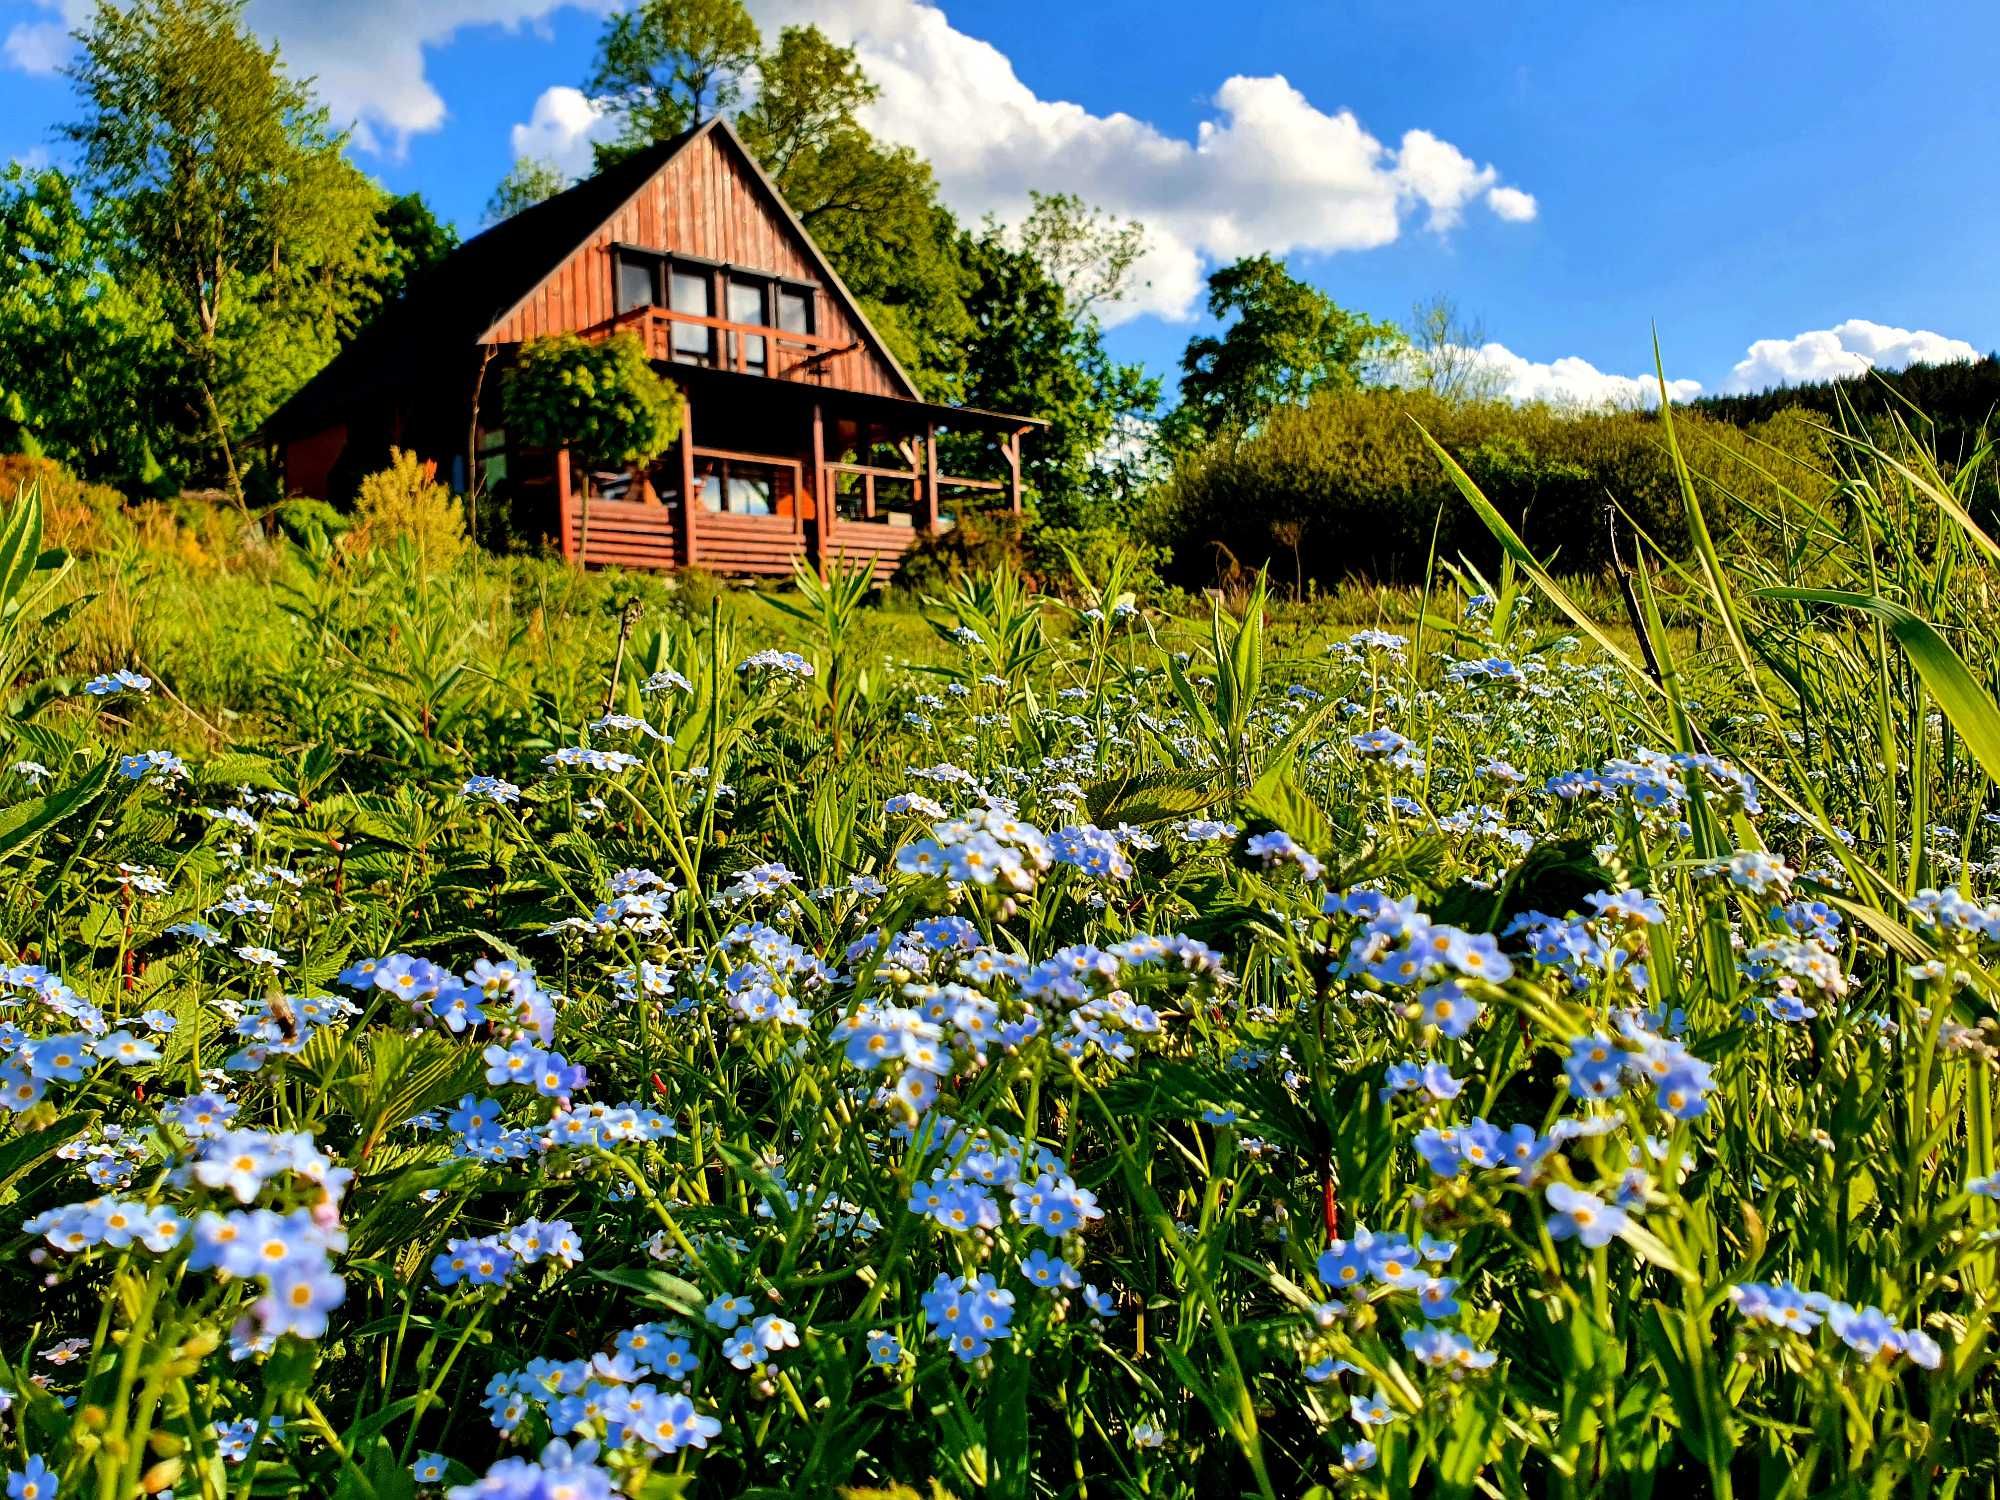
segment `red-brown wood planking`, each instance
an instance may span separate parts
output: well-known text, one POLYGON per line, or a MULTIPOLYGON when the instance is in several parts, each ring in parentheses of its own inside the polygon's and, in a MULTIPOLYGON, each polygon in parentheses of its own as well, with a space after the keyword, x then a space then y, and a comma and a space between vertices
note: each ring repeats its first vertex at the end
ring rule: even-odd
POLYGON ((859 346, 820 362, 826 386, 883 395, 911 394, 863 331, 858 317, 788 218, 770 201, 754 174, 713 131, 696 136, 607 221, 588 233, 588 239, 492 329, 490 338, 505 343, 599 325, 613 316, 613 244, 626 244, 683 254, 818 285, 816 331, 838 346, 859 346))

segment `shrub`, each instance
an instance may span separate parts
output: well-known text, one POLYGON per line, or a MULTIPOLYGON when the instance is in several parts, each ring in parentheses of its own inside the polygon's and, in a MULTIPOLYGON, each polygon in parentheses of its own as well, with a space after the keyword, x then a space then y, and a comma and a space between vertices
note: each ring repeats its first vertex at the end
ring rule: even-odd
POLYGON ((1030 570, 1030 552, 1027 540, 1027 519, 1008 512, 974 512, 965 513, 949 528, 920 535, 914 546, 906 553, 894 579, 896 588, 919 594, 937 593, 962 577, 1002 568, 1026 575, 1030 570))
MULTIPOLYGON (((1682 501, 1657 414, 1637 411, 1579 413, 1496 402, 1451 403, 1428 392, 1378 389, 1329 395, 1308 406, 1277 411, 1253 436, 1215 444, 1186 462, 1166 487, 1147 525, 1151 537, 1171 549, 1176 582, 1205 583, 1233 567, 1271 566, 1274 579, 1302 588, 1355 575, 1389 582, 1420 578, 1433 546, 1446 560, 1462 554, 1484 563, 1496 552, 1490 537, 1422 440, 1427 430, 1448 450, 1530 545, 1572 571, 1598 570, 1609 561, 1608 517, 1613 506, 1672 550, 1685 543, 1682 501)), ((1683 412, 1675 425, 1690 462, 1714 466, 1743 499, 1770 501, 1776 480, 1809 492, 1825 488, 1821 436, 1794 414, 1745 432, 1683 412)))
POLYGON ((696 622, 706 621, 716 600, 727 594, 730 586, 723 577, 705 568, 696 566, 677 570, 668 580, 672 590, 668 598, 668 608, 681 618, 696 622))
POLYGON ((10 503, 15 495, 33 485, 39 486, 43 508, 45 543, 82 555, 92 553, 118 538, 124 497, 112 487, 83 480, 55 460, 38 455, 0 454, 0 503, 10 503))
POLYGON ((362 480, 357 498, 355 523, 342 539, 343 545, 358 556, 405 539, 413 545, 425 573, 449 570, 468 548, 461 505, 456 496, 436 479, 435 464, 404 450, 392 450, 389 467, 362 480))

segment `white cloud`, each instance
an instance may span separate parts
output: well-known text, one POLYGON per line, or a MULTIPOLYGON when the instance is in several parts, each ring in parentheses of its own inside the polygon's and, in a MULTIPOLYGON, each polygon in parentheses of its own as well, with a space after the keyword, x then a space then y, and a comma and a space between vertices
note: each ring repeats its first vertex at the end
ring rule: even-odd
POLYGON ((1227 78, 1209 101, 1213 109, 1190 140, 1123 113, 1096 114, 1076 103, 1039 97, 998 49, 953 27, 942 10, 921 0, 748 0, 767 35, 787 24, 816 23, 836 41, 853 47, 882 94, 866 121, 881 136, 913 147, 931 161, 946 201, 963 215, 1017 218, 1027 209, 1029 190, 1067 191, 1146 226, 1151 244, 1137 271, 1145 284, 1107 314, 1112 321, 1145 313, 1184 319, 1197 307, 1207 266, 1248 253, 1326 253, 1383 246, 1399 238, 1407 213, 1425 212, 1427 226, 1440 232, 1456 225, 1476 198, 1504 220, 1532 217, 1532 198, 1498 185, 1499 171, 1425 130, 1409 130, 1394 149, 1370 133, 1350 110, 1323 110, 1281 76, 1227 78))
POLYGON ((1734 366, 1723 388, 1730 392, 1759 391, 1776 385, 1818 382, 1858 374, 1876 366, 1895 370, 1919 363, 1943 363, 1978 359, 1980 353, 1972 344, 1934 332, 1898 328, 1853 318, 1828 329, 1803 332, 1788 339, 1759 339, 1750 345, 1745 357, 1734 366))
POLYGON ((1533 221, 1538 213, 1537 199, 1531 194, 1509 186, 1495 186, 1486 193, 1486 201, 1490 211, 1503 220, 1517 223, 1533 221))
MULTIPOLYGON (((1654 374, 1622 375, 1605 372, 1578 356, 1561 357, 1545 363, 1533 361, 1495 341, 1476 348, 1452 345, 1451 354, 1483 375, 1482 386, 1489 386, 1492 394, 1517 403, 1542 402, 1563 408, 1588 409, 1652 407, 1658 405, 1659 383, 1654 374)), ((1689 378, 1667 381, 1670 398, 1677 403, 1689 400, 1702 393, 1702 384, 1689 378)))
POLYGON ((587 174, 592 164, 592 142, 607 135, 609 124, 606 112, 578 89, 566 86, 549 87, 537 98, 529 122, 512 126, 511 145, 515 157, 550 160, 574 178, 587 174))
MULTIPOLYGON (((1182 318, 1194 312, 1208 264, 1247 253, 1331 252, 1380 246, 1395 240, 1412 213, 1440 232, 1458 224, 1476 199, 1502 219, 1518 219, 1531 198, 1499 184, 1499 172, 1422 128, 1407 131, 1393 148, 1368 132, 1350 110, 1322 110, 1281 76, 1228 78, 1192 138, 1173 136, 1125 113, 1096 114, 1075 103, 1039 97, 998 49, 952 27, 943 10, 923 0, 748 0, 768 36, 785 24, 817 23, 837 41, 853 45, 883 93, 868 121, 884 137, 912 145, 932 161, 948 203, 968 216, 1024 214, 1030 189, 1066 191, 1146 224, 1153 243, 1139 270, 1148 282, 1114 318, 1151 312, 1182 318)), ((532 28, 561 8, 609 12, 620 0, 251 0, 245 18, 260 35, 277 41, 294 73, 314 78, 335 119, 364 151, 399 154, 412 136, 441 129, 449 109, 427 73, 427 52, 472 27, 532 28)), ((515 134, 578 165, 589 128, 575 89, 550 88, 515 134)), ((10 67, 46 69, 60 61, 54 22, 17 24, 3 45, 10 67)), ((72 25, 84 19, 91 0, 34 0, 72 25)))
MULTIPOLYGON (((249 26, 266 41, 275 41, 294 76, 313 78, 338 127, 351 130, 361 150, 400 156, 411 136, 441 129, 448 115, 447 105, 427 76, 426 50, 447 43, 462 30, 482 26, 530 28, 562 8, 609 11, 618 0, 338 0, 251 0, 244 15, 249 26)), ((71 47, 62 33, 87 22, 94 0, 34 0, 39 8, 62 15, 62 23, 18 23, 0 45, 0 61, 20 71, 47 72, 66 62, 71 47)))
POLYGON ((59 21, 21 22, 13 26, 0 44, 0 56, 10 68, 33 75, 47 75, 57 73, 68 60, 72 47, 68 26, 59 21))
MULTIPOLYGON (((259 34, 276 41, 293 72, 313 77, 337 124, 352 128, 356 144, 362 150, 400 156, 411 136, 438 130, 447 119, 447 105, 426 74, 426 49, 447 43, 462 30, 478 26, 530 27, 573 0, 342 0, 252 0, 245 17, 259 34)), ((587 0, 582 9, 610 9, 609 0, 587 0)))
POLYGON ((1441 232, 1460 224, 1465 203, 1480 193, 1493 191, 1498 172, 1490 165, 1480 169, 1457 148, 1424 130, 1407 131, 1397 158, 1396 175, 1411 197, 1430 206, 1428 228, 1441 232))

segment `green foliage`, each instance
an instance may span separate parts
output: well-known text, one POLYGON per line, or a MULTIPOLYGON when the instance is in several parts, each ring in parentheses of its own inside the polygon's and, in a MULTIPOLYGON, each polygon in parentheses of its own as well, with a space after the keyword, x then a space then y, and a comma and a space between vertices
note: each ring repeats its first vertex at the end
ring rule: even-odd
POLYGON ((643 0, 633 8, 613 15, 601 36, 586 91, 617 121, 617 136, 593 147, 599 170, 650 144, 670 138, 703 119, 729 110, 742 95, 746 82, 756 73, 761 38, 741 0, 643 0))
POLYGON ((1190 339, 1182 358, 1178 405, 1170 419, 1170 436, 1181 445, 1249 430, 1278 408, 1302 406, 1318 393, 1352 390, 1402 341, 1397 329, 1343 308, 1322 291, 1292 276, 1280 260, 1260 253, 1219 268, 1209 275, 1207 304, 1210 317, 1229 322, 1220 336, 1203 334, 1190 339))
MULTIPOLYGON (((1254 582, 1238 600, 1165 608, 1118 553, 1068 551, 1072 604, 1006 570, 959 577, 914 616, 839 569, 766 603, 741 590, 683 617, 655 581, 472 554, 450 578, 425 580, 409 551, 204 530, 200 572, 141 509, 73 569, 47 555, 25 494, 0 532, 0 673, 19 688, 0 725, 0 950, 16 1033, 0 1130, 0 1201, 16 1225, 75 1206, 88 1244, 15 1235, 0 1286, 26 1314, 0 1327, 18 1446, 47 1459, 66 1493, 230 1492, 409 1500, 420 1454, 466 1485, 504 1456, 519 1483, 559 1427, 579 1446, 541 1488, 635 1496, 1066 1494, 1315 1496, 1966 1495, 1988 1488, 1995 1423, 1997 1005, 1995 767, 2000 735, 2000 546, 1971 512, 1991 457, 1944 467, 1920 441, 1833 434, 1828 494, 1771 491, 1753 511, 1701 477, 1709 426, 1650 418, 1688 518, 1677 550, 1627 538, 1628 623, 1619 596, 1554 578, 1457 459, 1425 447, 1506 564, 1439 569, 1418 595, 1356 590, 1339 605, 1378 629, 1350 639, 1254 582), (286 1232, 286 1266, 218 1277, 167 1240, 112 1242, 118 1205, 286 1232), (202 1180, 179 1102, 214 1088, 281 1154, 247 1193, 202 1180), (661 1455, 549 1386, 600 1382, 637 1401, 637 1374, 712 1424, 701 1444, 661 1455), (579 1255, 514 1262, 495 1285, 443 1285, 434 1258, 535 1219, 579 1255), (970 1273, 1013 1298, 975 1359, 937 1337, 936 1280, 970 1273), (231 1357, 301 1260, 339 1279, 326 1322, 231 1357), (152 693, 76 690, 107 609, 135 619, 152 693), (144 1054, 43 1079, 89 1013, 144 1054), (488 1049, 535 1037, 582 1076, 494 1081, 488 1049), (700 1361, 669 1376, 623 1364, 665 1321, 700 1361), (423 957, 414 997, 343 969, 393 951, 423 957), (1051 1233, 1026 1219, 1034 1194, 1076 1195, 1102 1214, 1051 1233), (987 1217, 973 1233, 910 1206, 949 1188, 987 1217), (494 1381, 524 1391, 519 1426, 497 1434, 478 1397, 494 1381), (1812 1291, 1794 1322, 1757 1317, 1759 1285, 1812 1291), (134 776, 120 754, 172 746, 189 766, 134 776), (560 746, 624 752, 598 771, 552 769, 560 746), (1588 1193, 1615 1234, 1590 1244, 1567 1192, 1588 1193), (1659 1066, 1701 1073, 1699 1110, 1675 1103, 1659 1066), (1034 1250, 1094 1290, 1032 1282, 1034 1250), (808 652, 814 674, 758 663, 764 646, 808 652), (703 1309, 738 1296, 753 1318, 725 1331, 703 1309), (99 597, 52 625, 44 606, 82 590, 99 597), (1576 1067, 1597 1042, 1620 1056, 1606 1077, 1576 1067), (252 1469, 225 1460, 222 1433, 258 1445, 252 1469), (516 798, 468 796, 481 776, 505 777, 516 798), (962 874, 922 873, 947 844, 962 874), (1435 1088, 1393 1087, 1425 1062, 1435 1088)), ((1490 475, 1527 462, 1491 432, 1490 475)))
POLYGON ((198 405, 182 414, 177 433, 212 473, 222 473, 241 497, 234 444, 327 359, 373 306, 370 280, 378 274, 377 191, 347 160, 325 110, 242 25, 240 0, 141 0, 120 6, 99 0, 73 72, 85 113, 62 132, 78 153, 81 183, 110 219, 103 255, 109 273, 162 321, 198 405))
POLYGON ((173 354, 170 331, 161 324, 137 290, 108 266, 115 244, 109 209, 86 210, 69 178, 53 169, 31 172, 17 163, 0 170, 0 263, 9 268, 0 281, 0 452, 33 450, 82 473, 148 490, 183 477, 162 465, 183 460, 170 434, 182 375, 173 354))
POLYGON ((375 224, 380 243, 379 262, 369 279, 371 295, 378 306, 386 306, 398 300, 414 281, 442 262, 460 242, 453 227, 439 221, 421 193, 413 192, 388 198, 376 209, 375 224))
MULTIPOLYGON (((1687 538, 1680 487, 1656 417, 1646 412, 1570 412, 1542 406, 1451 400, 1426 390, 1361 389, 1321 395, 1306 406, 1277 409, 1248 437, 1216 443, 1183 462, 1148 521, 1155 537, 1174 551, 1176 576, 1191 583, 1214 576, 1220 562, 1253 569, 1269 563, 1275 576, 1300 588, 1358 575, 1381 580, 1418 580, 1433 557, 1492 557, 1492 545, 1428 450, 1419 427, 1435 436, 1532 547, 1554 554, 1567 571, 1590 572, 1610 562, 1613 537, 1637 527, 1675 551, 1687 538)), ((1778 417, 1752 433, 1684 416, 1686 440, 1709 491, 1764 510, 1786 490, 1817 497, 1831 489, 1825 434, 1791 417, 1778 417)))
POLYGON ((420 578, 453 568, 469 546, 462 504, 449 488, 437 481, 434 464, 421 461, 414 453, 392 448, 388 469, 363 477, 358 488, 353 525, 342 534, 342 544, 352 551, 364 553, 374 548, 407 544, 414 552, 420 578))
POLYGON ((516 159, 495 189, 485 208, 484 217, 488 225, 495 224, 563 192, 571 185, 568 176, 552 161, 530 157, 521 157, 516 159))
POLYGON ((685 411, 677 389, 653 369, 637 336, 625 330, 605 340, 588 340, 571 333, 527 341, 505 380, 504 397, 507 424, 528 446, 571 449, 585 462, 597 465, 643 464, 661 453, 678 438, 685 411))
MULTIPOLYGON (((1056 218, 1047 199, 1042 208, 1043 237, 1019 248, 990 220, 979 235, 962 234, 957 251, 970 283, 965 305, 974 327, 964 346, 964 402, 989 410, 1033 413, 1049 422, 1024 444, 1023 483, 1037 514, 1051 523, 1069 527, 1127 522, 1137 502, 1139 486, 1129 468, 1118 461, 1114 441, 1122 426, 1149 412, 1159 401, 1160 385, 1137 366, 1117 363, 1105 350, 1101 329, 1087 307, 1068 296, 1042 255, 1076 255, 1076 241, 1048 228, 1056 218)), ((971 473, 984 442, 967 437, 949 449, 948 472, 971 473)))

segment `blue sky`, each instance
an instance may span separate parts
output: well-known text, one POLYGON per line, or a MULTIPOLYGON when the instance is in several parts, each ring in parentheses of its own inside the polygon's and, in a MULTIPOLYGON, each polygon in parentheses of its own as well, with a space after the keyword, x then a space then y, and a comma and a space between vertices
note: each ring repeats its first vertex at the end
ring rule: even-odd
MULTIPOLYGON (((1219 258, 1269 248, 1346 304, 1389 318, 1442 291, 1483 324, 1493 360, 1517 394, 1626 399, 1650 364, 1650 328, 1657 322, 1672 374, 1709 391, 2000 346, 2000 293, 1987 267, 2000 207, 1981 185, 2000 138, 2000 102, 1986 74, 2000 44, 2000 7, 1823 3, 1714 5, 1354 3, 1296 0, 1228 9, 1178 0, 950 0, 750 0, 764 28, 811 18, 857 48, 885 91, 872 125, 932 158, 949 201, 964 214, 1018 214, 1028 189, 1070 190, 1142 219, 1153 232, 1150 287, 1116 315, 1116 351, 1166 370, 1197 326, 1199 275, 1219 258)), ((250 0, 251 23, 276 38, 357 128, 356 160, 392 190, 420 189, 467 232, 517 148, 581 165, 599 121, 578 91, 607 0, 250 0)), ((0 157, 51 152, 50 128, 69 108, 59 33, 84 0, 0 0, 0 157)))

